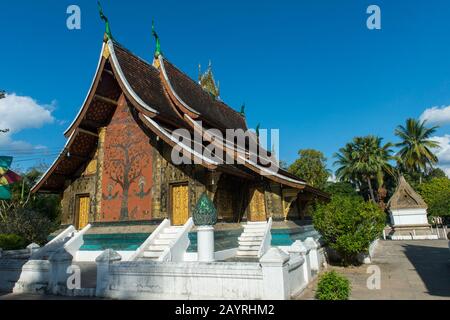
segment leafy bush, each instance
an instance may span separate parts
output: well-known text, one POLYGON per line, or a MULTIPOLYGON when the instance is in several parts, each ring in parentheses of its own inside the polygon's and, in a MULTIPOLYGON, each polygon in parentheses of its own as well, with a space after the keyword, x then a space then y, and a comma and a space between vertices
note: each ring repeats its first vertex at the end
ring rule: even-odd
POLYGON ((351 290, 351 286, 349 280, 343 276, 338 274, 334 270, 329 272, 325 273, 320 277, 316 294, 316 299, 321 300, 348 300, 351 290))
POLYGON ((332 197, 331 203, 323 204, 318 204, 313 215, 313 220, 314 226, 321 234, 324 240, 329 247, 337 251, 345 264, 354 262, 358 253, 367 253, 371 243, 380 236, 385 225, 386 214, 374 203, 365 201, 358 197, 339 196, 337 195, 332 197))
POLYGON ((17 250, 22 249, 26 247, 26 241, 21 237, 17 235, 13 234, 0 234, 0 248, 4 250, 17 250))
POLYGON ((324 189, 324 191, 328 193, 333 196, 337 195, 344 196, 353 196, 358 197, 359 195, 356 191, 354 186, 350 183, 346 182, 328 182, 324 189))
POLYGON ((0 233, 7 234, 15 234, 25 239, 27 243, 36 243, 40 245, 45 244, 49 234, 57 228, 57 225, 44 215, 35 211, 26 209, 18 208, 10 212, 6 218, 0 224, 0 233))
POLYGON ((434 178, 427 182, 420 184, 417 188, 418 193, 421 195, 428 206, 428 211, 429 215, 437 217, 450 216, 450 179, 445 177, 443 178, 434 178))

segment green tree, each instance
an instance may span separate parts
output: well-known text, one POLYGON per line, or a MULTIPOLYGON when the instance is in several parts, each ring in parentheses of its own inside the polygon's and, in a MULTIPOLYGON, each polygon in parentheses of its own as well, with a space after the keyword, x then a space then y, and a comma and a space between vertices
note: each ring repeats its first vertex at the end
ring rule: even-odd
POLYGON ((442 169, 438 168, 432 168, 426 172, 424 178, 425 181, 430 181, 435 178, 447 178, 447 176, 445 172, 442 169))
POLYGON ((423 181, 424 182, 430 182, 432 179, 437 178, 447 178, 447 176, 443 170, 439 168, 431 168, 422 174, 421 172, 402 172, 403 175, 410 185, 416 190, 419 188, 423 181))
POLYGON ((338 166, 336 173, 336 177, 341 181, 351 182, 357 185, 360 191, 366 182, 371 200, 376 201, 374 189, 372 181, 376 181, 378 185, 378 201, 382 203, 385 196, 384 187, 385 174, 394 175, 394 170, 389 161, 394 160, 392 147, 391 143, 382 144, 382 138, 370 135, 365 137, 355 137, 352 142, 348 143, 345 147, 340 149, 334 156, 337 159, 334 164, 338 166))
POLYGON ((307 183, 316 188, 323 188, 327 181, 330 176, 330 174, 326 167, 326 159, 322 152, 316 150, 310 149, 306 149, 298 151, 299 157, 289 168, 288 171, 293 174, 300 178, 305 180, 307 183))
POLYGON ((358 254, 367 252, 371 243, 379 237, 385 225, 386 215, 374 202, 366 202, 361 198, 357 197, 339 196, 333 196, 330 202, 326 204, 317 204, 316 208, 313 214, 313 222, 315 229, 319 231, 328 246, 337 251, 340 255, 344 264, 354 263, 358 254))
POLYGON ((428 206, 428 215, 439 217, 450 216, 450 179, 446 177, 441 178, 434 178, 427 182, 424 182, 418 186, 417 190, 419 194, 423 197, 428 206))
POLYGON ((328 193, 332 196, 338 195, 343 196, 355 197, 359 196, 359 195, 355 189, 354 185, 348 182, 342 182, 338 181, 340 182, 328 182, 323 190, 328 193))
POLYGON ((413 119, 407 119, 405 126, 399 125, 395 131, 395 135, 401 139, 401 141, 395 145, 400 148, 397 154, 400 169, 408 173, 419 173, 420 184, 422 181, 422 174, 438 162, 437 156, 433 153, 432 149, 438 148, 439 144, 435 141, 431 140, 432 135, 435 133, 438 127, 427 128, 425 121, 420 121, 413 119))
POLYGON ((38 169, 33 169, 22 175, 22 181, 14 184, 11 189, 12 193, 12 200, 0 201, 0 233, 9 234, 16 234, 26 239, 28 243, 35 242, 40 244, 44 243, 47 236, 56 229, 60 222, 60 197, 56 195, 36 194, 31 194, 31 188, 37 181, 42 173, 38 169))

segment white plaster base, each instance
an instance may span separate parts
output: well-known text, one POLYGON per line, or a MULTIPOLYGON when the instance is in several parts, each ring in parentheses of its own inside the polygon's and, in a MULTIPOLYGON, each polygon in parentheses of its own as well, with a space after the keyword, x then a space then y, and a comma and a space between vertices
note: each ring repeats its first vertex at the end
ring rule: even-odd
POLYGON ((427 210, 425 209, 398 209, 396 210, 391 210, 390 213, 391 224, 398 227, 412 225, 428 225, 427 210))
POLYGON ((197 229, 197 234, 198 240, 197 244, 198 248, 198 261, 203 262, 210 262, 214 261, 214 226, 199 226, 197 229))

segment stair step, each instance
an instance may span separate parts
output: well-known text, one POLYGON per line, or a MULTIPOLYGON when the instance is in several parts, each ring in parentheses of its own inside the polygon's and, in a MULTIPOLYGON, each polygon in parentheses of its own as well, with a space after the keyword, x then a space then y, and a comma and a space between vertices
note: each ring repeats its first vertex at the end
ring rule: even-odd
POLYGON ((146 258, 159 258, 161 256, 161 252, 150 251, 146 251, 143 253, 143 257, 146 258))
POLYGON ((154 240, 153 244, 156 245, 165 245, 167 246, 171 244, 172 243, 172 239, 157 239, 155 240, 154 240))
POLYGON ((170 246, 164 245, 155 245, 151 244, 147 249, 146 251, 161 251, 159 252, 163 251, 169 247, 170 246))
POLYGON ((249 221, 248 220, 247 225, 258 225, 265 224, 263 225, 267 224, 267 221, 257 221, 255 222, 249 221))
POLYGON ((180 230, 179 228, 171 227, 167 228, 166 227, 163 231, 163 233, 168 234, 177 234, 180 230))
POLYGON ((237 251, 236 256, 247 257, 257 257, 258 255, 258 251, 237 251))
POLYGON ((240 245, 238 249, 240 251, 259 251, 260 247, 260 245, 248 245, 250 246, 244 245, 240 245))
POLYGON ((239 246, 238 251, 246 251, 244 252, 254 251, 258 252, 259 250, 259 246, 239 246))
POLYGON ((265 232, 263 231, 246 231, 240 236, 249 237, 264 237, 265 232))
POLYGON ((265 230, 266 228, 266 224, 259 224, 255 225, 251 224, 253 225, 245 225, 244 228, 246 229, 250 229, 265 230))
POLYGON ((262 236, 250 236, 243 234, 244 235, 240 235, 242 236, 238 238, 238 241, 262 241, 264 237, 262 236))
POLYGON ((239 246, 257 246, 261 245, 262 241, 239 241, 239 246))
POLYGON ((158 239, 174 239, 178 236, 177 235, 176 233, 161 233, 160 235, 159 233, 158 239))

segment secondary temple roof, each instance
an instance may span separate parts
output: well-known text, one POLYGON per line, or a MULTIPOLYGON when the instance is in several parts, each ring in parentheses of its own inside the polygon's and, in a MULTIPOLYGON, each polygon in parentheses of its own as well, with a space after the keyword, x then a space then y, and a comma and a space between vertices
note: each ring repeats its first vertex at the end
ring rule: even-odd
POLYGON ((389 201, 388 206, 389 210, 408 209, 427 209, 428 207, 422 197, 417 193, 414 190, 408 183, 405 178, 401 176, 396 190, 394 194, 389 201))
MULTIPOLYGON (((245 117, 203 89, 201 85, 193 80, 177 68, 159 53, 151 64, 136 56, 117 42, 109 38, 105 37, 96 73, 88 94, 77 116, 65 133, 68 141, 60 155, 32 191, 61 192, 64 187, 65 180, 77 175, 95 151, 98 143, 98 130, 108 124, 114 112, 119 97, 123 93, 131 105, 135 108, 136 118, 169 145, 176 143, 169 138, 172 131, 177 128, 185 128, 191 131, 198 130, 197 121, 202 121, 205 128, 216 128, 222 131, 229 129, 247 129, 245 117)), ((323 197, 328 197, 328 195, 308 185, 303 181, 281 169, 267 176, 267 168, 246 158, 242 159, 244 163, 243 169, 233 165, 219 165, 200 156, 205 167, 212 170, 217 168, 244 177, 264 175, 269 179, 295 188, 309 191, 323 197)), ((223 150, 235 158, 239 157, 235 150, 223 150)), ((194 159, 200 157, 194 150, 186 147, 194 159)))

